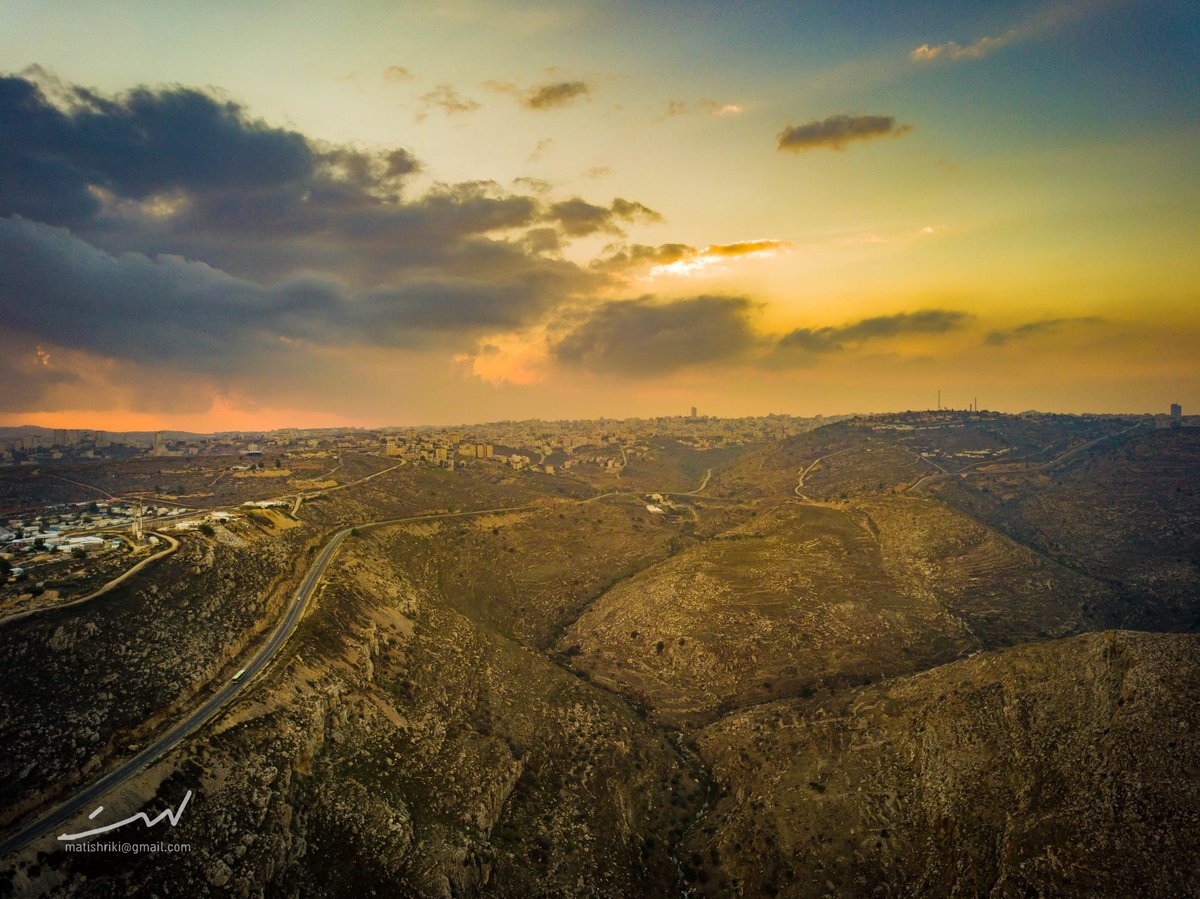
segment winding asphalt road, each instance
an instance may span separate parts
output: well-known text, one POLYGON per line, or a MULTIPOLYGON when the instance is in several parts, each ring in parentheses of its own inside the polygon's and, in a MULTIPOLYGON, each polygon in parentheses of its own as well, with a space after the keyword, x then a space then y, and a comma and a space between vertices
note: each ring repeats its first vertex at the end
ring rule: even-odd
MULTIPOLYGON (((95 805, 100 798, 155 761, 194 733, 234 699, 269 663, 294 632, 327 568, 343 541, 353 532, 415 521, 455 518, 536 509, 537 503, 502 508, 425 514, 364 523, 343 528, 330 537, 310 567, 294 596, 288 611, 269 639, 246 665, 241 679, 228 682, 199 708, 122 764, 39 818, 33 821, 0 842, 0 858, 18 851, 50 830, 60 827, 76 815, 95 805)), ((575 502, 584 504, 621 493, 608 493, 575 502)))
POLYGON ((239 693, 272 659, 293 633, 328 565, 343 541, 354 528, 348 527, 335 533, 327 542, 308 571, 296 592, 286 615, 266 643, 245 667, 245 672, 238 681, 230 681, 198 709, 152 742, 133 757, 45 815, 23 827, 0 843, 0 858, 19 850, 28 843, 50 830, 59 827, 76 815, 97 804, 97 800, 173 748, 207 722, 239 693))

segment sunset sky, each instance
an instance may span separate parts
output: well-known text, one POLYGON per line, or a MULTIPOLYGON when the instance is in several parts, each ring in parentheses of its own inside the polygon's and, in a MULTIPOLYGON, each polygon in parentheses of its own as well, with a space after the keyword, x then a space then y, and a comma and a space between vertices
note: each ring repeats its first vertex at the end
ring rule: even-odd
POLYGON ((211 430, 684 414, 844 413, 930 407, 935 401, 1010 411, 1165 411, 1168 403, 1200 404, 1200 7, 1189 2, 785 3, 214 2, 0 3, 0 423, 72 427, 211 430))

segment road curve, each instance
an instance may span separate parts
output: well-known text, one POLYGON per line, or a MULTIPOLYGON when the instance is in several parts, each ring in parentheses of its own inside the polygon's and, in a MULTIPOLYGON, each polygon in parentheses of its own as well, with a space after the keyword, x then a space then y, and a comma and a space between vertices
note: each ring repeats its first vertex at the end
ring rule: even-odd
POLYGON ((1 616, 0 615, 0 626, 41 613, 72 607, 92 600, 109 592, 148 566, 174 553, 181 546, 178 540, 162 532, 147 532, 166 541, 167 549, 143 559, 96 590, 84 596, 60 603, 48 604, 1 616))
POLYGON ((860 447, 849 447, 844 449, 819 457, 812 461, 799 475, 798 483, 794 489, 795 495, 805 501, 812 502, 801 490, 809 473, 820 463, 827 459, 853 451, 860 447))
MULTIPOLYGON (((15 852, 49 831, 62 825, 193 734, 239 694, 268 664, 293 633, 326 569, 342 543, 351 533, 402 523, 434 519, 444 519, 536 509, 539 503, 498 508, 413 515, 346 526, 332 535, 321 550, 303 579, 284 618, 274 631, 268 641, 245 667, 243 676, 237 681, 228 682, 199 708, 125 762, 47 813, 26 825, 0 842, 0 859, 15 852)), ((575 502, 581 504, 615 494, 610 493, 575 502)))
POLYGON ((197 730, 241 692, 272 659, 294 631, 308 604, 309 600, 335 553, 352 528, 346 527, 334 534, 324 546, 298 588, 288 611, 267 642, 245 667, 245 673, 239 681, 227 683, 199 708, 124 763, 35 821, 30 823, 0 842, 0 857, 8 856, 48 831, 62 825, 75 815, 94 804, 97 800, 167 752, 197 730))
POLYGON ((1103 435, 1071 449, 1048 461, 1024 468, 1015 468, 990 471, 981 471, 977 469, 993 460, 986 460, 974 463, 956 471, 931 474, 924 476, 909 486, 905 492, 912 493, 928 482, 955 477, 1018 475, 1036 473, 1050 469, 1063 461, 1089 449, 1108 439, 1119 438, 1142 427, 1141 422, 1136 422, 1131 426, 1113 434, 1103 435))

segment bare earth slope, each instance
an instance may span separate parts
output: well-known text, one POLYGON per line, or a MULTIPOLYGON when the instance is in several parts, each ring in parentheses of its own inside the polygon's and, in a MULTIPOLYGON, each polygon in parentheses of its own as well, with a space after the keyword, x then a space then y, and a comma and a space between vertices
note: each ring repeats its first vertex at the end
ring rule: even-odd
POLYGON ((20 863, 8 884, 19 894, 66 896, 158 895, 255 895, 448 897, 486 894, 500 897, 669 895, 678 889, 671 848, 699 808, 704 794, 694 763, 667 738, 616 699, 512 641, 480 627, 408 577, 394 559, 393 538, 385 532, 350 539, 280 663, 261 677, 215 726, 167 755, 124 794, 105 801, 115 815, 145 804, 177 806, 185 789, 195 791, 190 811, 168 837, 194 847, 165 865, 152 855, 122 857, 119 867, 103 857, 52 855, 52 865, 20 863))
POLYGON ((846 692, 822 704, 777 703, 735 714, 705 730, 699 743, 725 793, 685 845, 701 885, 698 896, 1180 896, 1200 892, 1195 836, 1200 830, 1200 636, 1107 632, 991 653, 870 688, 846 692))
POLYGON ((662 720, 676 725, 703 722, 739 706, 922 670, 978 650, 1113 626, 1121 614, 1113 589, 1051 560, 930 499, 888 494, 838 504, 784 503, 620 582, 594 602, 560 640, 560 648, 594 679, 647 705, 662 720))
POLYGON ((936 497, 1079 571, 1104 580, 1125 598, 1121 625, 1151 630, 1196 630, 1200 625, 1200 433, 1197 429, 1162 430, 1130 434, 1129 439, 1099 446, 1046 471, 949 480, 934 485, 936 497))
POLYGON ((917 670, 955 658, 977 646, 965 626, 930 596, 908 591, 886 572, 875 536, 848 510, 787 502, 616 585, 589 607, 559 643, 578 667, 597 681, 646 703, 661 720, 677 723, 707 721, 720 711, 780 696, 804 694, 820 687, 860 683, 885 674, 917 670))

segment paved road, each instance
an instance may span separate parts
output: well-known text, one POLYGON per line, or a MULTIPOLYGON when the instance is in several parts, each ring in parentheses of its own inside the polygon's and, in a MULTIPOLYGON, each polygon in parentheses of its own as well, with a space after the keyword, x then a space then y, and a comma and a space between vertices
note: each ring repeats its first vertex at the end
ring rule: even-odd
POLYGON ((534 504, 492 509, 418 515, 348 526, 335 533, 324 546, 302 581, 282 622, 278 625, 268 641, 245 667, 245 673, 237 682, 230 681, 199 708, 124 763, 52 810, 0 842, 0 858, 16 851, 52 829, 60 827, 73 817, 96 804, 98 799, 162 756, 200 728, 240 693, 269 663, 293 633, 326 569, 342 543, 351 532, 414 521, 463 517, 539 508, 534 504))
POLYGON ((181 722, 159 737, 133 757, 42 817, 20 829, 0 843, 0 857, 15 852, 37 837, 64 824, 74 816, 94 806, 101 797, 173 748, 203 725, 245 688, 262 669, 266 667, 291 635, 304 612, 310 598, 335 553, 352 528, 347 527, 334 534, 322 549, 297 590, 286 616, 276 628, 269 640, 246 666, 244 675, 239 681, 226 683, 219 692, 181 722))
MULTIPOLYGON (((235 698, 269 663, 293 633, 325 571, 342 543, 351 532, 416 521, 464 517, 543 508, 538 503, 490 509, 422 514, 365 523, 343 528, 330 537, 304 577, 283 620, 276 628, 269 640, 245 667, 245 673, 237 682, 230 681, 199 708, 124 763, 52 810, 0 842, 0 858, 19 850, 30 842, 51 830, 62 826, 74 816, 95 805, 100 798, 152 763, 195 732, 235 698)), ((575 501, 581 504, 619 494, 609 493, 575 501)))

